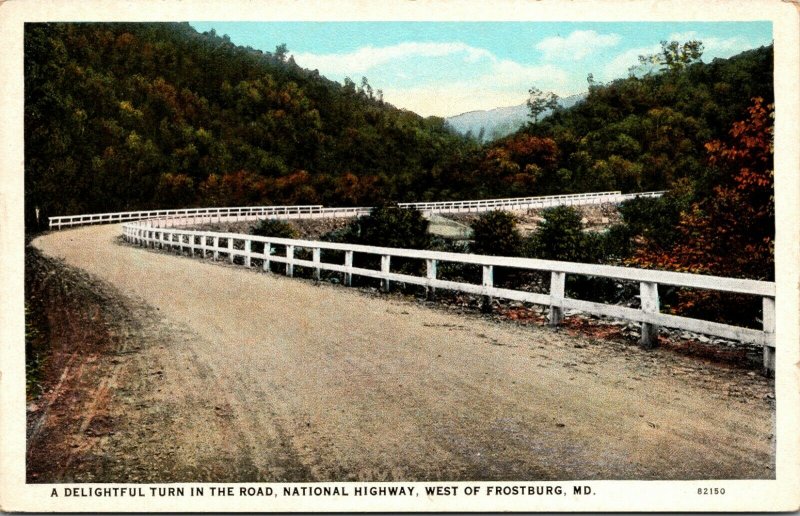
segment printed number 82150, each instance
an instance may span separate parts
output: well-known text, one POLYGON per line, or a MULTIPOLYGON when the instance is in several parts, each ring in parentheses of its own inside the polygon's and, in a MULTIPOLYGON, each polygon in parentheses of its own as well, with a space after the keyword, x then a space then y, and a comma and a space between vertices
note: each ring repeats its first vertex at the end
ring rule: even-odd
POLYGON ((718 488, 698 488, 697 493, 699 495, 725 495, 725 488, 718 488))

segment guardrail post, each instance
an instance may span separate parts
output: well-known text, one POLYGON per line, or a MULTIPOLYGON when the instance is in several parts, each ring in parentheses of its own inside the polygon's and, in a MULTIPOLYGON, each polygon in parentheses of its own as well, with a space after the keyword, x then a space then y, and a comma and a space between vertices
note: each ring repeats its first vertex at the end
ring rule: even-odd
POLYGON ((344 282, 345 286, 352 286, 352 273, 351 271, 353 267, 353 259, 354 251, 345 251, 345 262, 344 264, 346 271, 344 274, 344 282))
POLYGON ((244 251, 245 249, 245 266, 248 268, 252 267, 251 266, 251 255, 250 255, 252 247, 252 241, 248 239, 249 240, 245 240, 244 251))
POLYGON ((314 270, 314 280, 321 280, 321 270, 319 266, 321 259, 321 248, 313 248, 312 253, 313 251, 313 262, 317 265, 314 270))
POLYGON ((549 326, 556 327, 563 323, 564 316, 563 301, 565 294, 565 284, 566 272, 551 271, 550 288, 549 324, 549 326))
POLYGON ((271 249, 271 243, 265 241, 264 246, 264 252, 263 269, 266 273, 271 271, 270 263, 271 249))
MULTIPOLYGON (((767 337, 773 335, 775 331, 775 299, 770 297, 764 297, 762 300, 762 327, 767 337)), ((775 370, 775 360, 776 350, 770 342, 765 342, 763 346, 763 374, 769 377, 774 376, 775 370)))
MULTIPOLYGON (((426 259, 426 278, 429 280, 435 280, 437 275, 437 261, 434 259, 426 259)), ((435 300, 435 287, 431 286, 426 286, 426 298, 430 301, 435 300)))
POLYGON ((286 267, 286 275, 292 278, 293 274, 294 266, 293 260, 294 262, 294 245, 286 245, 286 256, 287 260, 286 267))
MULTIPOLYGON (((381 255, 381 273, 388 275, 390 272, 390 267, 391 255, 381 255)), ((382 288, 381 286, 383 292, 389 292, 390 288, 390 282, 388 278, 383 278, 382 281, 382 288)))
MULTIPOLYGON (((482 265, 482 286, 486 289, 493 287, 493 265, 482 265)), ((482 298, 481 311, 485 313, 490 313, 492 310, 492 297, 488 295, 483 295, 482 298)))
MULTIPOLYGON (((641 310, 646 314, 652 314, 659 313, 660 309, 659 305, 658 284, 650 282, 640 282, 640 292, 641 310)), ((652 323, 642 322, 641 331, 640 346, 645 349, 652 349, 658 346, 658 326, 652 323)))
POLYGON ((228 238, 228 244, 227 249, 228 247, 229 260, 232 265, 234 262, 234 255, 233 253, 234 249, 234 245, 233 238, 229 237, 228 238))

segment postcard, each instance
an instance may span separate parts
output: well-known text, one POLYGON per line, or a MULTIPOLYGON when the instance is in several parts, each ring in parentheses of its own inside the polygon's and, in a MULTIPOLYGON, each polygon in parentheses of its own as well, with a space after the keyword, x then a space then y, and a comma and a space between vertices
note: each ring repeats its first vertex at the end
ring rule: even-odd
POLYGON ((800 19, 796 3, 775 1, 444 1, 43 1, 0 4, 0 93, 2 306, 0 310, 0 509, 17 512, 327 512, 796 511, 800 507, 799 254, 800 19))

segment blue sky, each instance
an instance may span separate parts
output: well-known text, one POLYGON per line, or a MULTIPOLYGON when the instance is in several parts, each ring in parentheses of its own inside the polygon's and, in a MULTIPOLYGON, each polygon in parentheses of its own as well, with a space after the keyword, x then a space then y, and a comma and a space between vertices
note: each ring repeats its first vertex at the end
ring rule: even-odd
POLYGON ((704 62, 719 57, 728 57, 744 50, 772 43, 772 25, 767 21, 747 22, 632 22, 628 23, 538 22, 191 22, 201 33, 214 28, 219 35, 227 34, 235 44, 271 51, 284 42, 300 67, 319 70, 326 77, 341 82, 348 76, 358 83, 365 75, 375 90, 381 89, 387 102, 423 115, 450 116, 468 111, 520 104, 526 101, 530 86, 565 96, 585 91, 587 74, 592 73, 597 81, 603 82, 626 76, 629 67, 638 64, 638 55, 658 52, 661 40, 700 39, 705 45, 704 62))

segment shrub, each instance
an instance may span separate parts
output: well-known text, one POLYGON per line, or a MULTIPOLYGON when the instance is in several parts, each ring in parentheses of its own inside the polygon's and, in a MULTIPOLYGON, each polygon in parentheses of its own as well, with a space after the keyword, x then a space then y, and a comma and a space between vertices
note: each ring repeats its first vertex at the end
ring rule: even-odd
POLYGON ((369 215, 360 217, 351 223, 346 230, 339 232, 337 236, 347 242, 373 246, 386 247, 420 249, 428 249, 431 244, 431 238, 428 232, 428 222, 419 210, 401 208, 395 204, 383 204, 372 209, 369 215))
MULTIPOLYGON (((583 231, 580 212, 573 207, 560 206, 543 211, 544 220, 540 225, 538 231, 529 238, 525 245, 525 255, 529 257, 564 261, 588 263, 607 263, 617 256, 622 256, 630 252, 630 239, 627 228, 621 225, 615 226, 603 233, 583 231)), ((623 294, 625 289, 615 281, 604 278, 569 275, 566 284, 567 292, 570 297, 601 301, 618 301, 623 294)))
MULTIPOLYGON (((259 236, 292 239, 297 239, 299 235, 298 231, 288 223, 280 220, 270 219, 263 219, 249 229, 249 234, 259 236)), ((252 243, 252 251, 256 253, 262 253, 264 250, 264 244, 259 242, 252 243)), ((281 245, 272 247, 274 253, 281 255, 285 254, 285 247, 281 245)), ((277 267, 286 267, 279 264, 272 264, 270 267, 271 270, 277 267)))
POLYGON ((256 225, 251 227, 249 233, 258 236, 292 239, 298 238, 299 234, 289 223, 280 220, 270 219, 264 219, 259 221, 256 225))
POLYGON ((602 262, 607 263, 617 263, 621 262, 632 255, 634 249, 632 241, 632 232, 626 224, 615 224, 607 229, 602 235, 604 240, 604 250, 602 262))
POLYGON ((516 219, 512 214, 502 211, 491 211, 482 214, 471 226, 473 233, 473 242, 470 247, 471 252, 477 254, 501 256, 519 256, 522 242, 521 236, 516 226, 516 219))
POLYGON ((619 211, 629 231, 631 236, 641 236, 651 243, 662 249, 668 249, 679 239, 680 235, 677 228, 682 212, 687 209, 689 205, 688 198, 669 193, 661 197, 655 198, 647 198, 639 197, 622 203, 619 207, 619 211))
MULTIPOLYGON (((372 246, 413 249, 429 249, 432 245, 432 239, 428 231, 428 222, 419 210, 400 208, 397 204, 389 203, 374 207, 368 215, 359 217, 347 226, 333 231, 321 238, 326 241, 349 243, 372 246)), ((424 261, 395 257, 391 261, 391 270, 414 275, 424 274, 424 261)), ((355 253, 353 265, 358 268, 377 268, 380 261, 379 256, 360 253, 355 253)), ((360 284, 368 280, 356 276, 353 283, 360 284)))
POLYGON ((543 221, 536 232, 527 240, 525 248, 525 254, 530 257, 575 262, 585 261, 588 253, 587 246, 587 238, 583 231, 580 214, 575 208, 566 206, 557 206, 543 211, 543 221))

